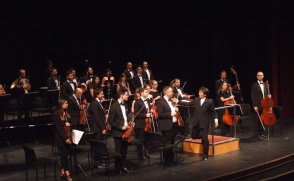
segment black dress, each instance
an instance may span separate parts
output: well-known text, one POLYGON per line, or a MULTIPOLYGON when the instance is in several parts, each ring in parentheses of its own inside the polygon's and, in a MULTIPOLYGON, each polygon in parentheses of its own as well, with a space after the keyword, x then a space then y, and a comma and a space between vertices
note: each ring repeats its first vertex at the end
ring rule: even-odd
MULTIPOLYGON (((222 110, 218 110, 218 117, 219 123, 221 126, 221 134, 223 135, 230 134, 228 133, 233 134, 231 133, 230 132, 230 125, 224 123, 223 120, 223 116, 225 112, 225 109, 220 109, 222 110)), ((229 91, 228 93, 226 89, 225 91, 219 91, 218 94, 218 98, 220 103, 222 103, 221 106, 224 106, 224 102, 223 102, 219 99, 222 97, 225 99, 229 97, 230 97, 229 91)))

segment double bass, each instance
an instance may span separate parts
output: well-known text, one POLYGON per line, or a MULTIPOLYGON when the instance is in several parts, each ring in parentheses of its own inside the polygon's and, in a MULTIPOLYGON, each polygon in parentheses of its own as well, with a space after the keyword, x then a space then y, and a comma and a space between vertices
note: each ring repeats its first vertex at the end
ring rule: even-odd
MULTIPOLYGON (((234 125, 234 119, 234 115, 231 115, 228 110, 229 109, 225 109, 225 112, 223 116, 223 122, 228 125, 234 125)), ((229 99, 231 100, 228 100, 224 102, 224 106, 228 105, 229 104, 236 104, 236 101, 233 99, 229 99)), ((230 96, 233 96, 232 91, 230 84, 228 84, 228 89, 230 93, 230 96)), ((236 114, 235 118, 235 122, 236 120, 235 124, 237 124, 239 119, 239 118, 236 114)))
MULTIPOLYGON (((274 125, 276 121, 276 118, 272 108, 274 105, 274 100, 271 98, 265 97, 267 98, 262 99, 261 101, 261 105, 263 109, 262 112, 261 116, 260 116, 263 123, 266 125, 271 126, 269 125, 274 125)), ((269 82, 267 80, 264 85, 267 90, 268 94, 270 94, 269 86, 269 82)))
MULTIPOLYGON (((231 71, 235 76, 236 82, 237 84, 232 88, 239 90, 241 92, 239 80, 237 74, 237 72, 232 68, 235 66, 231 66, 231 71)), ((241 98, 242 104, 244 102, 243 99, 242 92, 241 94, 241 98)))

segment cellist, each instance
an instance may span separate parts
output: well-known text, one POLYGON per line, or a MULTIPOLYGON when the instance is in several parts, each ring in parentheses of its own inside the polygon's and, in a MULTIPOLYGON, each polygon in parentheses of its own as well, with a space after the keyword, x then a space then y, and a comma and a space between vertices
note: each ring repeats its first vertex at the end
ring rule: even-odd
POLYGON ((61 163, 61 180, 66 179, 64 180, 71 181, 72 179, 69 172, 69 170, 67 157, 70 147, 71 143, 71 139, 65 134, 64 130, 68 130, 65 128, 70 127, 70 123, 66 121, 71 118, 69 114, 66 111, 67 107, 68 109, 68 104, 66 100, 64 99, 59 99, 55 110, 53 116, 53 121, 55 129, 54 141, 56 146, 58 147, 60 151, 61 163))
POLYGON ((261 126, 261 125, 257 112, 260 114, 262 113, 261 100, 266 97, 271 98, 271 96, 272 95, 268 94, 267 90, 264 85, 263 80, 264 76, 263 72, 259 71, 258 73, 257 71, 257 81, 251 85, 251 95, 252 105, 254 109, 255 112, 254 113, 253 132, 252 136, 249 137, 252 139, 259 139, 268 138, 264 135, 264 131, 261 126))
POLYGON ((150 99, 148 99, 148 92, 146 88, 140 88, 139 90, 140 94, 140 98, 136 100, 134 107, 134 115, 136 115, 144 105, 146 107, 136 116, 135 121, 135 138, 142 142, 142 147, 138 150, 140 154, 140 158, 143 160, 144 160, 149 157, 150 157, 146 149, 145 151, 145 148, 147 148, 147 145, 145 141, 145 130, 146 122, 145 124, 146 117, 148 121, 151 115, 149 111, 150 111, 150 99))
MULTIPOLYGON (((228 84, 226 81, 222 82, 219 89, 218 94, 219 101, 216 102, 220 102, 222 103, 218 105, 220 106, 224 106, 224 102, 225 102, 234 98, 234 96, 231 96, 228 90, 228 84)), ((221 130, 221 135, 224 136, 232 136, 232 133, 230 133, 230 125, 226 124, 223 123, 223 114, 225 113, 225 109, 221 109, 217 111, 218 115, 218 119, 219 123, 222 123, 221 130)))
POLYGON ((128 93, 128 89, 124 87, 123 87, 118 90, 117 94, 118 98, 118 101, 112 104, 111 108, 110 108, 108 120, 110 125, 112 129, 112 134, 114 139, 115 149, 115 153, 121 155, 121 157, 115 159, 115 165, 116 171, 120 174, 121 174, 125 175, 130 172, 126 167, 125 168, 127 152, 128 142, 123 140, 122 136, 126 131, 128 127, 127 113, 128 109, 126 104, 125 103, 128 99, 129 95, 128 93))

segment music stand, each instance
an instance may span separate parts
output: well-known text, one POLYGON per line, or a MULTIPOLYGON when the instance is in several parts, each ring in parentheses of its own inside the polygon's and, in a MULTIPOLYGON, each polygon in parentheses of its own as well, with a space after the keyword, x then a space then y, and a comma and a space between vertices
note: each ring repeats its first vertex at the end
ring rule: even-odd
POLYGON ((11 95, 12 94, 6 94, 4 95, 0 95, 0 125, 1 127, 1 123, 5 120, 4 119, 5 105, 7 105, 10 99, 11 95))
POLYGON ((242 96, 242 94, 240 90, 233 90, 232 93, 234 96, 235 101, 238 103, 243 103, 242 96))

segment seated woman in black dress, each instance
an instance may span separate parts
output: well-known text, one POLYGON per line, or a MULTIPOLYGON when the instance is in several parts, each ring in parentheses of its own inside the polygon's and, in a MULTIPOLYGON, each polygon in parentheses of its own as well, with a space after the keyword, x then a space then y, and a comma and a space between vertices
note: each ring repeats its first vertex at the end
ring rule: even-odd
POLYGON ((65 111, 67 109, 68 105, 67 100, 65 99, 59 99, 55 111, 53 115, 53 121, 55 129, 54 141, 56 146, 58 147, 60 151, 61 163, 61 179, 64 179, 68 181, 72 181, 69 171, 67 156, 70 148, 71 143, 71 138, 67 136, 64 130, 69 130, 69 134, 70 132, 70 123, 66 120, 70 119, 70 115, 65 111))
POLYGON ((95 76, 94 75, 93 80, 89 86, 89 90, 92 97, 93 99, 94 97, 94 90, 97 88, 101 88, 100 81, 100 80, 98 76, 95 76))

